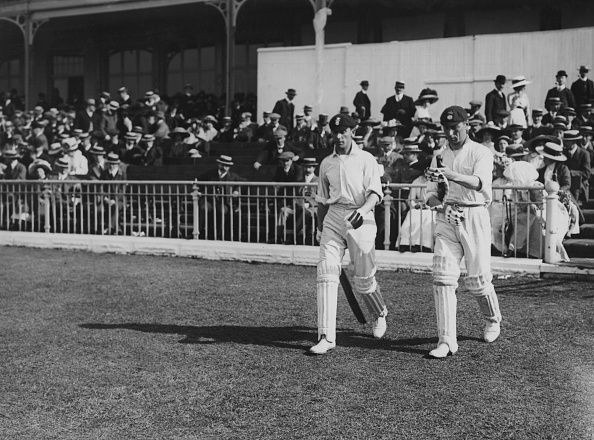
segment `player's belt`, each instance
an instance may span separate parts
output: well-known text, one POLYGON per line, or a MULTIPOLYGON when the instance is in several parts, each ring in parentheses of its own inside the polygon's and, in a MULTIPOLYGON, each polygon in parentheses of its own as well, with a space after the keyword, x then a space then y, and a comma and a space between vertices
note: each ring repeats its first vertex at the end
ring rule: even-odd
POLYGON ((479 207, 483 207, 487 206, 487 204, 483 202, 484 203, 474 202, 463 202, 451 201, 448 201, 444 202, 444 205, 448 205, 453 207, 456 208, 466 208, 479 207))

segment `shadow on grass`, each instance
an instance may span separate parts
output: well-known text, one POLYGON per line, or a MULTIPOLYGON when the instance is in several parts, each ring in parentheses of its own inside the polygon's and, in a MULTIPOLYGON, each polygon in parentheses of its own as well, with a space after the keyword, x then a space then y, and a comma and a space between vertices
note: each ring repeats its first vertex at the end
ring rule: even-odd
MULTIPOLYGON (((176 334, 185 336, 178 343, 199 344, 235 343, 241 344, 269 346, 289 349, 308 350, 317 336, 317 329, 302 326, 280 327, 254 327, 229 325, 211 326, 189 326, 158 324, 125 323, 119 324, 85 323, 80 325, 81 328, 93 330, 105 330, 122 329, 159 334, 176 334)), ((338 329, 337 336, 339 346, 387 350, 424 355, 427 353, 427 348, 415 348, 418 346, 437 343, 437 338, 384 339, 376 340, 368 334, 358 332, 348 329, 338 329)), ((460 336, 457 340, 480 340, 477 338, 460 336)))

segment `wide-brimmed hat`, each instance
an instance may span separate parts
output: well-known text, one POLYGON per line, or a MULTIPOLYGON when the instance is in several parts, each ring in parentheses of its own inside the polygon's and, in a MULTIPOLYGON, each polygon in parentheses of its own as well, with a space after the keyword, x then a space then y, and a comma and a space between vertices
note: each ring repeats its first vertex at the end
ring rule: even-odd
POLYGON ((553 96, 546 99, 546 103, 551 104, 561 104, 561 99, 558 97, 557 96, 553 96))
POLYGON ((46 174, 49 174, 52 170, 51 164, 45 160, 41 159, 36 159, 29 165, 28 170, 28 174, 32 175, 40 168, 44 170, 46 174))
POLYGON ((424 101, 429 101, 430 103, 434 103, 438 101, 438 96, 436 91, 432 89, 428 88, 424 88, 426 89, 422 89, 415 103, 417 105, 423 102, 424 101))
POLYGON ((120 160, 119 155, 113 152, 111 152, 107 155, 106 162, 106 163, 111 164, 120 164, 120 160))
POLYGON ((9 148, 11 149, 7 149, 2 152, 2 157, 3 157, 7 159, 15 159, 20 157, 20 155, 17 149, 15 148, 9 148))
POLYGON ((512 79, 512 88, 516 88, 519 87, 524 86, 531 83, 531 81, 528 81, 525 76, 521 75, 522 76, 517 76, 513 78, 512 79))
POLYGON ((401 154, 412 153, 420 153, 422 152, 419 147, 419 144, 416 142, 409 142, 405 143, 401 152, 401 154))
POLYGON ((303 168, 304 167, 314 167, 319 165, 319 164, 316 158, 310 157, 306 157, 301 160, 303 168))
POLYGON ((554 142, 546 142, 543 149, 540 153, 543 156, 555 161, 566 161, 567 157, 563 153, 563 147, 561 144, 554 142))
POLYGON ((481 126, 483 125, 483 121, 482 119, 477 117, 473 117, 468 120, 468 124, 471 126, 481 126))
POLYGON ((188 137, 190 134, 185 128, 181 127, 175 127, 171 133, 173 135, 178 135, 182 137, 188 137))
POLYGON ((541 134, 532 138, 528 140, 524 143, 524 147, 532 151, 532 150, 536 151, 541 147, 547 142, 553 142, 558 141, 558 138, 554 136, 541 134))
POLYGON ((156 141, 155 140, 155 136, 151 134, 144 134, 141 139, 141 141, 146 142, 156 141))
POLYGON ((495 126, 493 122, 491 121, 490 121, 477 132, 477 136, 481 137, 487 132, 491 134, 492 138, 496 138, 502 130, 499 127, 495 126))
POLYGON ((222 165, 229 166, 235 165, 234 164, 232 157, 227 155, 220 155, 219 158, 216 159, 216 162, 222 165))
POLYGON ((53 156, 53 155, 57 155, 63 153, 63 151, 62 144, 59 142, 53 142, 49 147, 48 151, 48 155, 53 156))
POLYGON ((511 158, 522 157, 528 154, 530 152, 521 145, 514 145, 516 144, 506 147, 505 152, 506 155, 511 158))

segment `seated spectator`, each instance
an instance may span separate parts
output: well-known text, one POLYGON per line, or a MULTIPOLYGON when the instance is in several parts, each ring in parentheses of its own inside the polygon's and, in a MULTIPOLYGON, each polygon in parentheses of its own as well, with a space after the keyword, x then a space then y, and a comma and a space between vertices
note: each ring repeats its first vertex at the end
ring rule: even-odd
POLYGON ((573 121, 575 126, 579 128, 584 125, 589 126, 593 126, 592 113, 592 103, 582 103, 578 108, 578 114, 575 120, 573 121))
POLYGON ((88 173, 88 162, 87 158, 83 155, 79 148, 79 142, 73 137, 68 137, 62 141, 62 147, 65 153, 65 157, 69 164, 69 174, 72 176, 86 176, 88 173))
POLYGON ((213 126, 218 122, 216 118, 211 115, 207 115, 202 121, 203 126, 196 135, 199 139, 205 142, 209 142, 213 141, 216 137, 218 133, 217 129, 213 126))
POLYGON ((287 134, 287 130, 281 127, 274 131, 274 141, 269 141, 259 154, 253 166, 256 170, 260 169, 262 165, 271 165, 278 164, 279 157, 283 152, 288 151, 292 152, 295 157, 293 160, 299 160, 298 151, 286 140, 287 134))
POLYGON ((470 108, 466 109, 468 114, 468 119, 471 120, 475 119, 476 120, 480 120, 482 124, 486 123, 485 117, 480 113, 480 110, 482 106, 482 101, 478 100, 472 100, 469 102, 470 108))
POLYGON ((102 175, 106 168, 105 157, 105 151, 103 147, 97 145, 92 147, 89 153, 89 171, 87 175, 87 179, 95 181, 102 179, 102 175))
POLYGON ((218 142, 229 143, 233 142, 235 134, 234 132, 232 118, 228 116, 224 116, 222 119, 222 125, 220 129, 214 139, 218 142))
POLYGON ((544 112, 542 109, 532 109, 532 124, 524 131, 523 135, 525 140, 528 140, 540 135, 547 135, 550 131, 550 127, 547 127, 542 123, 544 112))
POLYGON ((183 159, 188 157, 189 145, 183 141, 191 135, 185 128, 180 127, 176 127, 170 134, 170 142, 166 146, 164 153, 166 159, 175 160, 183 159))
POLYGON ((544 158, 544 167, 539 170, 539 174, 538 181, 542 183, 546 187, 552 182, 558 184, 560 190, 565 191, 569 191, 571 187, 571 175, 569 169, 565 163, 567 158, 563 153, 563 147, 560 143, 554 142, 546 142, 542 151, 541 154, 544 158))
MULTIPOLYGON (((311 242, 315 234, 317 214, 317 203, 316 199, 317 191, 317 186, 306 186, 300 188, 302 198, 295 204, 296 210, 295 220, 296 226, 296 243, 305 242, 311 242)), ((302 158, 302 167, 304 171, 303 182, 309 184, 317 183, 319 179, 315 174, 315 170, 319 163, 315 158, 306 158, 302 158)))
POLYGON ((478 118, 468 119, 469 128, 469 132, 468 132, 471 139, 472 140, 476 142, 480 142, 480 137, 479 139, 478 133, 481 129, 483 125, 483 123, 481 119, 478 118))
POLYGON ((391 136, 385 136, 378 139, 378 146, 376 159, 380 167, 380 174, 382 177, 382 183, 391 183, 395 177, 392 173, 394 169, 395 162, 404 158, 396 149, 397 144, 395 138, 391 136))
POLYGON ((513 145, 522 145, 524 144, 524 140, 522 136, 523 135, 524 127, 518 124, 512 124, 508 126, 508 131, 510 135, 510 144, 513 145))
POLYGON ((566 130, 563 135, 564 152, 567 159, 565 163, 569 169, 571 177, 571 184, 570 191, 576 202, 579 204, 588 200, 589 196, 589 181, 591 174, 591 169, 590 156, 579 144, 582 138, 578 130, 566 130))
MULTIPOLYGON (((217 185, 213 186, 205 186, 199 200, 199 234, 201 238, 214 239, 222 237, 230 237, 231 227, 235 229, 239 228, 240 224, 233 224, 234 220, 231 217, 239 208, 240 187, 233 185, 217 185)), ((216 160, 217 164, 217 168, 209 171, 205 174, 198 180, 213 182, 242 182, 247 180, 230 170, 234 164, 232 156, 220 155, 216 160)))
POLYGON ((15 144, 9 144, 2 153, 2 157, 5 163, 6 167, 3 172, 3 180, 26 180, 27 176, 27 169, 19 160, 21 156, 18 152, 15 144))
POLYGON ((237 129, 236 130, 235 141, 240 142, 252 142, 257 133, 258 127, 251 119, 253 114, 249 112, 243 112, 241 115, 241 120, 237 129))
POLYGON ((36 159, 28 166, 28 179, 33 180, 47 180, 49 175, 52 173, 52 168, 49 162, 45 160, 41 159, 36 159))
POLYGON ((270 118, 270 112, 264 111, 262 117, 263 115, 263 124, 259 125, 255 133, 255 137, 258 142, 266 142, 269 131, 269 127, 272 122, 270 118))
POLYGON ((547 98, 545 102, 545 107, 547 111, 542 120, 542 124, 546 126, 552 127, 554 119, 558 116, 560 116, 561 104, 561 99, 556 96, 547 98))
POLYGON ((594 145, 592 140, 594 135, 594 131, 592 127, 593 126, 581 125, 579 131, 582 137, 582 140, 580 146, 582 148, 589 154, 590 158, 590 162, 591 168, 594 167, 594 145))
POLYGON ((141 141, 139 147, 141 151, 143 151, 142 155, 140 159, 140 164, 146 166, 163 166, 163 154, 162 150, 160 146, 156 144, 156 139, 154 135, 148 134, 142 135, 141 141))
POLYGON ((129 165, 141 165, 144 156, 144 152, 139 144, 141 137, 138 133, 130 132, 124 136, 124 148, 121 148, 118 155, 122 163, 129 165))
POLYGON ((162 140, 167 138, 171 130, 165 120, 165 116, 162 111, 158 111, 152 112, 152 111, 147 114, 147 122, 148 126, 147 133, 153 135, 158 142, 161 142, 162 140))

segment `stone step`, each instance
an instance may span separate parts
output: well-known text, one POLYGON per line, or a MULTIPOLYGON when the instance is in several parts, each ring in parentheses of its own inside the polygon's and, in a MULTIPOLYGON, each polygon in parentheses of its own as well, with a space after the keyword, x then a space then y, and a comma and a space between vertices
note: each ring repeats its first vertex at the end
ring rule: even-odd
POLYGON ((594 199, 590 199, 582 204, 582 209, 594 209, 594 199))
POLYGON ((584 224, 594 224, 594 209, 583 209, 582 212, 584 216, 585 221, 584 224))
POLYGON ((563 244, 570 258, 594 258, 594 239, 583 239, 569 239, 564 241, 563 244))
POLYGON ((580 226, 580 234, 573 238, 586 239, 594 239, 594 224, 584 224, 580 226))

